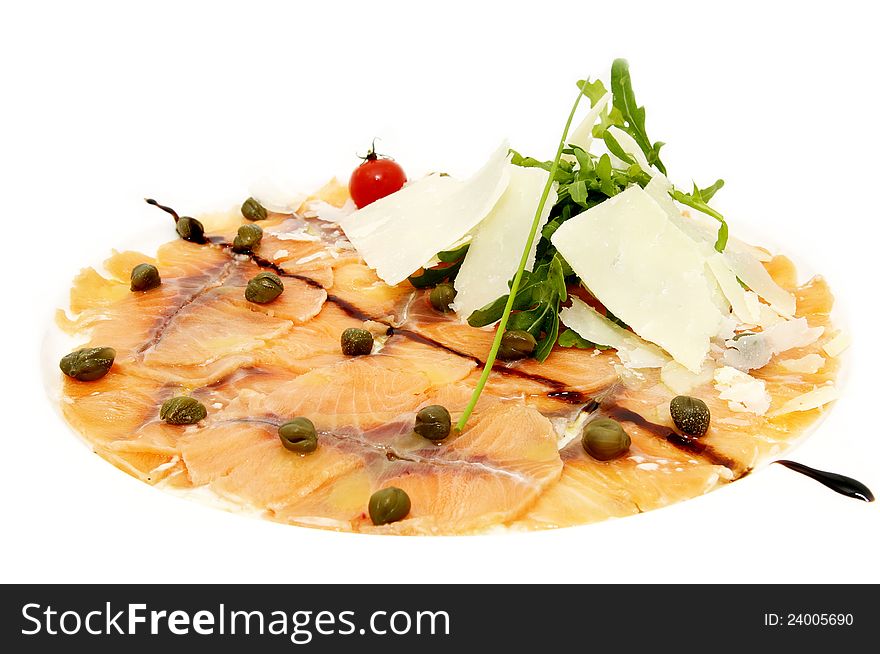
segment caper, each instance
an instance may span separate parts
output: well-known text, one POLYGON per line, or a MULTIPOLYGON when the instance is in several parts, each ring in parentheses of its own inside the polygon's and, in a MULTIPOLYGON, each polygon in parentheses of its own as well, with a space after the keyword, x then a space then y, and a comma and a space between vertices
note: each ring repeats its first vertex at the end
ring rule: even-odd
POLYGON ((191 397, 185 396, 178 396, 166 400, 161 406, 159 415, 166 423, 174 425, 185 425, 194 424, 205 418, 207 414, 205 406, 197 400, 191 397))
POLYGON ((370 498, 368 508, 370 517, 374 525, 382 525, 398 521, 406 517, 411 508, 411 500, 405 491, 396 487, 388 487, 375 492, 370 498))
POLYGON ((79 349, 64 356, 60 362, 60 367, 64 374, 79 381, 93 381, 105 376, 112 366, 116 353, 114 349, 109 347, 96 347, 79 349))
POLYGON ((283 284, 280 278, 273 273, 267 272, 263 272, 258 274, 249 281, 245 290, 245 297, 248 301, 260 304, 268 303, 274 300, 283 292, 284 288, 283 284))
POLYGON ((250 196, 241 206, 241 214, 247 219, 253 221, 263 220, 267 218, 267 211, 257 200, 250 196))
POLYGON ((349 328, 344 330, 341 336, 341 348, 344 355, 351 356, 369 355, 373 345, 373 334, 367 330, 358 328, 349 328))
POLYGON ((588 423, 585 428, 582 439, 582 444, 586 452, 595 459, 606 461, 619 457, 629 450, 631 443, 630 438, 619 422, 609 418, 599 418, 588 423))
POLYGON ((198 243, 204 242, 204 227, 201 222, 191 217, 184 216, 179 218, 176 224, 176 230, 180 237, 187 241, 198 243))
POLYGON ((130 287, 132 291, 146 291, 158 287, 161 283, 161 279, 158 270, 154 265, 143 263, 134 267, 131 272, 131 285, 130 287))
POLYGON ((534 351, 536 347, 536 339, 529 332, 522 330, 512 330, 504 333, 497 355, 500 359, 507 361, 519 360, 530 356, 534 351))
POLYGON ((233 251, 239 253, 244 253, 251 252, 261 241, 263 234, 262 228, 255 224, 246 224, 239 227, 237 234, 233 242, 233 251))
POLYGON ((429 300, 434 309, 445 313, 450 310, 450 306, 456 296, 456 292, 452 284, 448 283, 441 283, 431 290, 429 294, 429 300))
POLYGON ((433 405, 422 408, 417 414, 415 421, 414 431, 425 438, 434 441, 439 441, 444 439, 449 436, 451 429, 451 418, 449 412, 445 407, 438 405, 433 405))
POLYGON ((304 417, 297 417, 290 421, 283 424, 278 428, 278 432, 282 445, 288 450, 300 453, 308 453, 314 451, 317 447, 318 443, 316 430, 312 421, 304 417))
POLYGON ((701 437, 707 432, 710 422, 710 410, 704 401, 698 398, 680 395, 673 398, 670 403, 670 413, 676 427, 684 434, 695 437, 701 437))

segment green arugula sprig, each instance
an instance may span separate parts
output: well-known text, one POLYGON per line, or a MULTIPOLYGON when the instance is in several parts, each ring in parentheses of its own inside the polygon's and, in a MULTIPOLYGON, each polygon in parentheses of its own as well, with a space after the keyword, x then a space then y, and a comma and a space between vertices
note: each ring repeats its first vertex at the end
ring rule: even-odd
POLYGON ((558 345, 562 347, 570 348, 607 350, 611 347, 594 343, 583 338, 572 329, 567 329, 558 336, 558 345))
POLYGON ((667 170, 659 157, 659 152, 664 143, 659 141, 652 144, 647 134, 645 124, 645 108, 638 106, 632 87, 628 62, 624 59, 617 59, 612 63, 611 74, 611 88, 613 100, 613 108, 618 111, 623 123, 618 126, 632 136, 645 155, 649 164, 654 166, 665 175, 667 170))
POLYGON ((454 250, 442 251, 437 254, 437 257, 442 264, 452 264, 450 265, 440 265, 423 270, 423 272, 409 277, 408 280, 413 287, 420 289, 433 287, 445 281, 450 281, 454 280, 460 269, 470 244, 466 244, 454 250))
POLYGON ((671 197, 685 205, 695 209, 716 219, 721 223, 717 235, 715 250, 722 253, 726 246, 729 236, 727 223, 724 216, 706 204, 724 184, 723 179, 718 179, 715 183, 704 189, 699 189, 694 182, 692 192, 688 194, 673 188, 670 192, 671 197))

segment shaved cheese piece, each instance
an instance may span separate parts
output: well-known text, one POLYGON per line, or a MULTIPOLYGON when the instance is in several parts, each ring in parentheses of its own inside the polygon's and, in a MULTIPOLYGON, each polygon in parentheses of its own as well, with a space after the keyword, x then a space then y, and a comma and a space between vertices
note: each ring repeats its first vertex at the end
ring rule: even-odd
MULTIPOLYGON (((612 99, 612 94, 609 92, 602 96, 599 100, 589 111, 581 122, 571 133, 568 139, 568 143, 579 147, 588 152, 592 143, 592 128, 596 123, 600 114, 612 99)), ((565 161, 573 162, 577 160, 573 155, 564 154, 562 157, 565 161)))
POLYGON ((760 307, 760 316, 757 324, 765 329, 784 322, 786 319, 781 316, 772 309, 769 305, 761 304, 760 307))
POLYGON ((747 286, 770 304, 772 308, 784 317, 792 317, 796 310, 796 297, 778 285, 759 261, 745 252, 726 249, 724 255, 726 260, 733 271, 747 286))
POLYGON ((719 398, 727 401, 729 407, 732 411, 743 413, 747 412, 762 415, 766 414, 772 400, 766 389, 764 382, 734 368, 725 365, 714 372, 715 388, 719 393, 719 398))
POLYGON ((559 315, 563 324, 577 332, 581 337, 593 343, 616 349, 621 362, 628 368, 655 368, 662 367, 669 361, 669 357, 653 344, 648 343, 619 325, 609 320, 577 297, 571 297, 571 307, 563 308, 559 315))
POLYGON ((691 372, 680 364, 674 361, 671 361, 662 367, 660 374, 661 380, 671 391, 677 395, 685 395, 691 392, 693 389, 712 381, 715 369, 711 362, 707 361, 700 372, 696 374, 691 372))
POLYGON ((723 316, 713 302, 704 259, 696 244, 671 223, 666 214, 650 196, 638 186, 632 186, 620 194, 566 221, 550 238, 553 244, 593 294, 612 312, 643 338, 660 346, 692 372, 699 372, 708 353, 710 340, 718 332, 723 316))
POLYGON ((849 347, 851 340, 848 334, 842 331, 838 331, 828 342, 824 344, 823 349, 829 356, 834 357, 838 356, 849 347))
POLYGON ((762 367, 768 363, 773 356, 794 348, 804 347, 813 343, 824 333, 824 327, 811 328, 804 317, 783 322, 756 334, 750 334, 725 342, 730 347, 725 352, 722 358, 724 364, 745 371, 762 367))
POLYGON ((800 373, 813 374, 817 372, 825 365, 825 359, 820 355, 813 352, 802 357, 794 359, 789 359, 778 361, 783 368, 792 372, 800 373))
MULTIPOLYGON (((494 208, 475 230, 470 246, 454 284, 457 293, 452 308, 463 318, 509 292, 508 282, 516 274, 535 214, 536 209, 549 176, 547 171, 537 168, 524 168, 511 165, 509 185, 494 208)), ((537 234, 546 222, 557 196, 553 188, 544 206, 537 234)), ((533 242, 526 269, 533 270, 538 239, 533 242)))
POLYGON ((639 165, 642 170, 650 175, 654 175, 655 171, 648 161, 646 157, 636 141, 631 135, 616 126, 610 126, 608 130, 621 147, 622 150, 631 157, 639 165))
POLYGON ((315 200, 305 203, 302 213, 303 217, 314 218, 328 222, 339 223, 341 219, 349 215, 357 209, 353 202, 349 198, 342 207, 337 207, 321 200, 315 200))
POLYGON ((735 275, 729 267, 721 254, 715 253, 709 257, 707 263, 726 298, 729 302, 734 313, 741 323, 758 324, 760 319, 760 302, 758 296, 751 292, 747 292, 738 282, 735 275))
POLYGON ((833 385, 825 385, 789 400, 783 404, 783 406, 771 413, 771 417, 782 415, 795 412, 806 411, 818 408, 839 398, 839 392, 833 385))
POLYGON ((505 141, 479 171, 464 182, 446 176, 432 175, 417 181, 340 219, 340 226, 369 266, 389 285, 399 284, 432 259, 438 251, 442 251, 466 235, 486 217, 507 188, 510 176, 509 147, 505 141))

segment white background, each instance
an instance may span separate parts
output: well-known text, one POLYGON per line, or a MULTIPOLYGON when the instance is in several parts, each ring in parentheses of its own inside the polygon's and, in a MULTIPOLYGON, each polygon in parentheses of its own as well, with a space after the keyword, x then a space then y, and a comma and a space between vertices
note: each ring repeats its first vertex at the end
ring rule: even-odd
POLYGON ((589 527, 533 534, 443 539, 366 537, 301 529, 223 513, 168 495, 124 475, 88 451, 60 421, 46 398, 40 366, 41 340, 73 274, 163 220, 141 200, 152 195, 189 213, 240 203, 251 180, 264 172, 290 177, 307 189, 335 173, 346 176, 373 136, 414 175, 438 169, 467 174, 506 136, 521 151, 543 158, 551 155, 580 77, 604 75, 617 55, 629 58, 637 97, 646 106, 650 136, 670 143, 662 153, 675 182, 728 180, 716 201, 737 233, 783 249, 831 281, 855 340, 843 397, 819 431, 795 453, 797 460, 857 477, 880 491, 878 431, 878 128, 878 22, 866 2, 730 3, 712 10, 709 3, 607 2, 444 2, 193 3, 6 3, 1 14, 0 186, 3 191, 3 401, 0 581, 209 581, 213 582, 486 581, 880 581, 878 507, 844 498, 776 465, 708 496, 652 513, 589 527))

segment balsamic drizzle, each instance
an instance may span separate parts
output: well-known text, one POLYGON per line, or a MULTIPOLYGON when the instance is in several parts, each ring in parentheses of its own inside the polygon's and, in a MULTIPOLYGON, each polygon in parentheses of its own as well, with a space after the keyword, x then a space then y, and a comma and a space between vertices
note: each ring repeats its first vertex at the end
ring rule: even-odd
POLYGON ((849 477, 835 473, 820 470, 789 460, 778 460, 774 462, 817 481, 823 485, 842 495, 867 502, 873 502, 875 498, 870 489, 859 481, 849 477))

